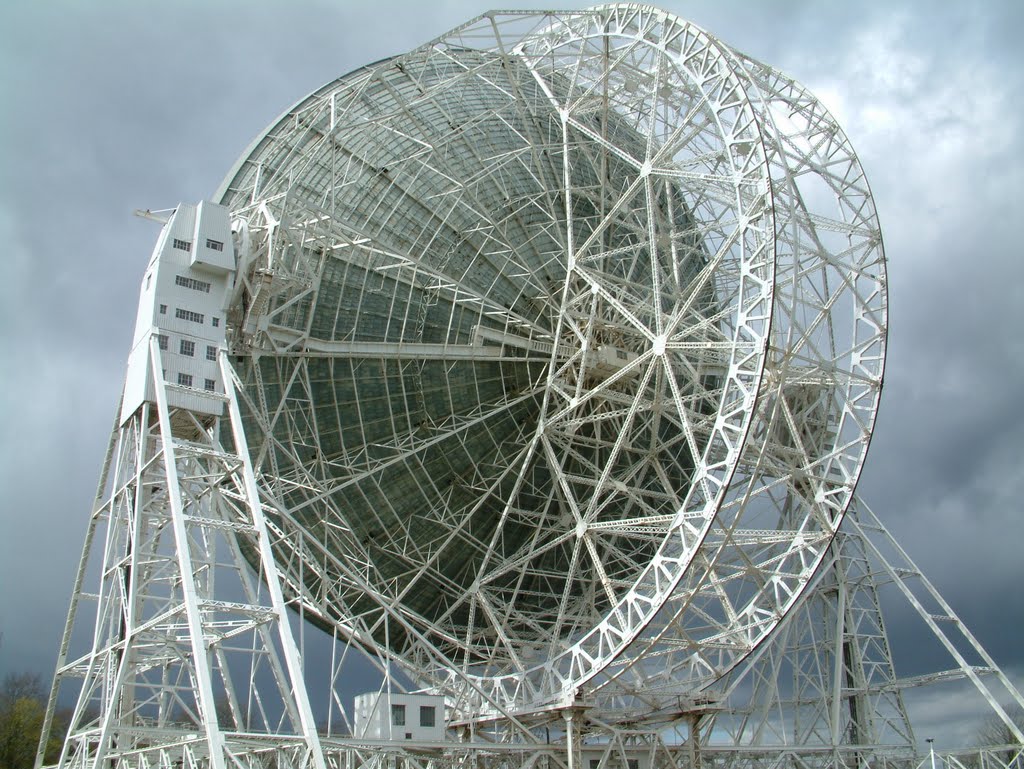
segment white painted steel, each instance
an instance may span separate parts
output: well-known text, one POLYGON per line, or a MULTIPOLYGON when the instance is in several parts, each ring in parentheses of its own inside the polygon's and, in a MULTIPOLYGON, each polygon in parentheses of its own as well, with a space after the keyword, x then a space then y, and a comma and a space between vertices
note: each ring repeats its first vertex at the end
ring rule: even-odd
POLYGON ((92 519, 105 537, 92 539, 92 559, 100 564, 100 590, 96 598, 91 647, 86 654, 68 661, 64 647, 54 686, 79 678, 81 683, 60 762, 62 766, 87 767, 109 763, 134 762, 149 750, 157 762, 171 745, 181 746, 200 735, 197 746, 205 765, 224 768, 233 762, 228 733, 242 731, 263 739, 297 739, 305 744, 300 763, 323 769, 325 764, 275 568, 259 558, 269 552, 269 539, 239 423, 231 428, 222 417, 169 406, 160 366, 160 349, 154 336, 150 346, 156 403, 144 405, 117 430, 105 473, 111 481, 92 519), (255 573, 250 571, 251 561, 261 564, 255 573), (231 430, 234 442, 222 441, 231 430))
MULTIPOLYGON (((798 599, 841 520, 861 467, 880 391, 886 322, 884 264, 879 231, 860 166, 831 116, 800 87, 687 22, 646 6, 624 4, 568 13, 495 13, 476 19, 414 52, 355 71, 304 99, 261 137, 225 181, 218 200, 234 210, 248 249, 235 298, 233 352, 252 361, 239 367, 260 477, 293 526, 343 560, 363 563, 371 597, 341 569, 328 568, 309 591, 295 578, 296 590, 322 624, 348 628, 354 615, 379 628, 385 615, 418 630, 392 633, 386 644, 416 676, 456 696, 467 710, 531 709, 591 696, 644 711, 665 698, 706 687, 751 652, 798 599), (430 406, 437 386, 465 398, 430 406), (365 398, 377 376, 387 392, 365 398)), ((379 629, 362 642, 383 646, 379 629)))

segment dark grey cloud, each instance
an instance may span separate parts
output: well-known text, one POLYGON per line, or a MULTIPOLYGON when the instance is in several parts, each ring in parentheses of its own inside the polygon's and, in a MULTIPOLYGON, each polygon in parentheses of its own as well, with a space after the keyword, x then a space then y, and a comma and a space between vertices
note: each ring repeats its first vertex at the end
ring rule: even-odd
MULTIPOLYGON (((0 406, 4 423, 0 452, 0 633, 0 673, 28 668, 49 675, 128 350, 139 280, 156 234, 155 224, 130 217, 133 208, 162 208, 208 196, 257 131, 301 96, 342 72, 412 47, 486 9, 477 2, 431 3, 240 3, 6 3, 0 11, 0 239, 3 249, 5 301, 0 304, 0 406)), ((907 1, 866 4, 682 0, 664 3, 740 48, 804 81, 832 108, 857 148, 873 185, 890 260, 891 336, 883 407, 862 483, 863 494, 1002 665, 1019 680, 1024 677, 1024 651, 1011 629, 1023 628, 1024 480, 1024 338, 1020 333, 1024 289, 1017 200, 1024 183, 1021 152, 1024 65, 1016 32, 1024 26, 1024 6, 1012 0, 975 5, 907 1)), ((897 660, 911 669, 922 663, 919 627, 898 610, 889 619, 897 660)), ((922 700, 938 724, 945 715, 939 700, 922 700)))

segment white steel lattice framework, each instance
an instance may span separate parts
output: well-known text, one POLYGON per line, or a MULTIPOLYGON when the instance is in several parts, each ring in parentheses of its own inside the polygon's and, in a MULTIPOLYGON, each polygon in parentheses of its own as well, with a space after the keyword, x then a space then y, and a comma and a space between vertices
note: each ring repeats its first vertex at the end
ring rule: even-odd
POLYGON ((646 6, 620 3, 572 13, 489 13, 422 47, 345 75, 301 101, 262 134, 229 174, 215 199, 232 216, 232 244, 207 233, 201 208, 187 240, 182 206, 168 217, 153 263, 178 264, 173 293, 144 294, 145 393, 121 410, 75 592, 92 557, 102 564, 89 654, 68 657, 79 606, 74 599, 54 686, 78 676, 84 681, 61 762, 66 765, 208 763, 215 766, 387 761, 391 750, 318 736, 286 604, 335 636, 400 668, 406 678, 446 697, 448 722, 468 747, 428 753, 430 762, 577 763, 589 738, 604 746, 601 767, 641 752, 651 764, 701 761, 702 744, 725 732, 734 751, 786 741, 834 763, 856 763, 881 741, 913 757, 913 737, 893 674, 863 530, 836 538, 861 472, 881 389, 887 310, 882 237, 861 165, 834 118, 800 85, 676 17, 646 6), (220 373, 203 392, 169 370, 167 347, 188 331, 164 319, 165 297, 186 322, 210 323, 220 373), (218 294, 210 269, 226 287, 207 313, 188 305, 190 290, 218 294), (806 636, 819 621, 832 629, 830 657, 806 636), (665 728, 683 723, 684 751, 664 743, 665 728), (796 671, 793 693, 777 687, 781 669, 796 671), (748 683, 753 688, 749 708, 729 705, 748 683), (555 728, 563 747, 537 744, 555 728), (803 715, 800 728, 777 716, 782 711, 803 715), (474 742, 486 732, 490 754, 474 742))

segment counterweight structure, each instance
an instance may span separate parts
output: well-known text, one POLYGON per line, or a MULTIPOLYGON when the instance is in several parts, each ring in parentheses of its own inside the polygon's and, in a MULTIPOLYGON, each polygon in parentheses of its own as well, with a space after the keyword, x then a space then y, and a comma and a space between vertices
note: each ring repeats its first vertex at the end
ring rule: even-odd
MULTIPOLYGON (((59 659, 47 728, 64 684, 79 689, 62 766, 458 765, 477 764, 643 769, 715 762, 820 765, 915 764, 918 748, 888 645, 878 592, 887 583, 900 590, 951 655, 955 667, 927 679, 967 677, 1020 742, 1006 707, 1024 700, 854 494, 877 410, 885 352, 887 301, 881 234, 861 164, 832 116, 800 85, 677 17, 647 6, 620 4, 564 13, 489 13, 420 48, 345 75, 299 102, 255 140, 211 201, 169 211, 144 281, 124 395, 98 494, 59 659), (393 719, 386 729, 354 728, 340 662, 320 671, 303 665, 293 626, 308 620, 385 671, 381 698, 359 699, 364 717, 393 719), (100 573, 94 611, 84 611, 80 593, 93 563, 100 573), (88 627, 87 654, 71 653, 77 627, 88 627), (425 722, 406 727, 406 702, 425 722), (331 689, 321 708, 309 692, 331 689)), ((1012 748, 984 756, 1005 765, 1021 759, 1012 748)))

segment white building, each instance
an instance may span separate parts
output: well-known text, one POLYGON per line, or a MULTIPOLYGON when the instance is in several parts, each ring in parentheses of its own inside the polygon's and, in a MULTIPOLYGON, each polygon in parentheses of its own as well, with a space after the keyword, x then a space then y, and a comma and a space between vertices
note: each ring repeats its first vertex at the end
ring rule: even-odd
POLYGON ((389 692, 373 692, 357 695, 354 700, 354 721, 355 737, 390 740, 431 741, 443 741, 445 736, 444 698, 436 695, 408 694, 389 692))
POLYGON ((223 398, 212 395, 224 393, 217 353, 225 342, 225 317, 227 302, 234 282, 235 260, 228 209, 205 201, 197 205, 179 204, 163 228, 144 276, 132 349, 129 358, 121 416, 123 424, 144 401, 153 402, 155 395, 150 363, 150 340, 153 335, 158 340, 161 376, 171 386, 167 389, 169 406, 220 415, 223 409, 223 398))

